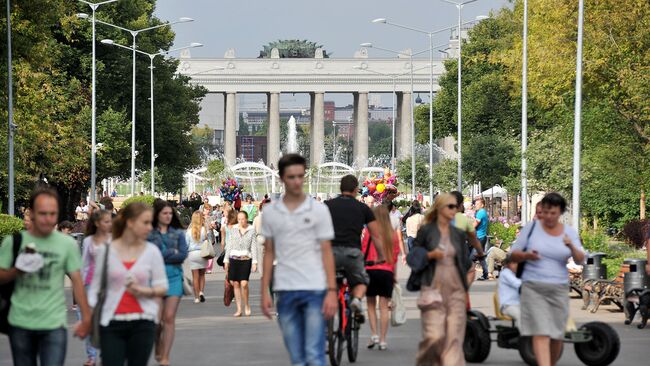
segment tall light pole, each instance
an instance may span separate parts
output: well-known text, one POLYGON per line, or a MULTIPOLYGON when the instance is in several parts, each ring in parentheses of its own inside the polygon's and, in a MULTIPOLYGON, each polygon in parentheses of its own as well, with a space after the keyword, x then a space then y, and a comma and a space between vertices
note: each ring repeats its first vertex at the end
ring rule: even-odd
MULTIPOLYGON (((154 67, 153 65, 153 61, 156 56, 167 54, 175 51, 204 46, 199 43, 193 43, 188 46, 167 50, 152 54, 137 50, 133 50, 136 52, 148 56, 150 61, 150 116, 151 146, 151 172, 150 170, 151 178, 151 194, 154 195, 155 189, 155 160, 157 156, 155 152, 154 125, 154 98, 153 85, 154 81, 153 72, 154 67)), ((101 41, 103 44, 116 46, 122 48, 133 51, 132 47, 125 46, 114 42, 114 40, 106 39, 101 41)))
POLYGON ((522 190, 521 188, 522 204, 522 212, 521 216, 522 224, 524 225, 528 222, 528 218, 527 167, 526 153, 527 149, 527 56, 528 8, 528 1, 524 0, 523 5, 523 32, 522 67, 522 96, 521 145, 522 155, 521 168, 522 190))
POLYGON ((574 136, 573 167, 573 183, 572 198, 573 220, 573 226, 577 231, 580 227, 580 201, 581 183, 580 179, 581 157, 581 118, 582 96, 582 66, 583 32, 584 4, 584 0, 579 0, 578 15, 577 55, 576 66, 576 78, 574 136))
MULTIPOLYGON (((392 97, 392 119, 391 150, 391 170, 394 171, 395 169, 395 152, 396 148, 395 137, 395 130, 396 108, 396 79, 404 75, 411 73, 411 71, 405 73, 399 74, 388 74, 379 72, 358 66, 355 66, 352 68, 387 77, 391 79, 393 88, 392 97)), ((369 43, 365 43, 361 45, 366 47, 370 47, 373 45, 369 43)))
MULTIPOLYGON (((389 21, 385 18, 377 18, 372 21, 372 23, 385 24, 427 35, 429 39, 430 81, 430 85, 429 94, 430 98, 429 113, 429 187, 430 200, 433 198, 433 140, 433 77, 433 54, 434 50, 433 39, 434 34, 440 33, 454 28, 456 26, 452 26, 432 31, 428 31, 413 27, 396 23, 389 21)), ((466 22, 465 24, 472 23, 470 22, 466 22)))
POLYGON ((458 178, 457 187, 458 191, 462 192, 462 70, 462 56, 461 58, 462 50, 462 9, 464 5, 477 1, 478 0, 470 0, 462 2, 456 2, 449 0, 441 0, 445 2, 456 5, 458 12, 458 52, 457 59, 458 67, 457 65, 458 73, 458 98, 457 119, 458 149, 458 178))
POLYGON ((137 30, 133 30, 108 23, 103 21, 97 20, 98 23, 122 30, 131 34, 132 38, 132 61, 133 59, 132 68, 132 127, 131 146, 132 150, 131 159, 131 195, 135 195, 135 169, 136 155, 135 151, 136 139, 136 131, 135 127, 136 123, 136 52, 137 48, 136 43, 136 39, 137 35, 143 32, 148 31, 175 24, 188 22, 192 22, 193 18, 181 17, 176 21, 168 23, 165 23, 137 30))
MULTIPOLYGON (((399 56, 408 56, 409 58, 410 70, 411 96, 412 98, 414 93, 413 76, 413 56, 425 53, 426 52, 430 52, 430 49, 428 49, 414 53, 411 50, 407 53, 376 46, 371 43, 362 43, 361 46, 364 47, 373 48, 395 54, 399 56)), ((412 145, 411 152, 412 188, 414 196, 418 196, 415 193, 416 188, 415 181, 415 140, 414 115, 413 100, 411 100, 410 110, 411 118, 411 143, 412 145)), ((432 63, 431 63, 426 66, 431 67, 432 63)), ((443 45, 439 45, 434 47, 437 48, 443 45)))
MULTIPOLYGON (((107 0, 102 2, 96 3, 89 2, 85 0, 78 0, 81 2, 90 6, 92 13, 91 21, 92 25, 92 70, 91 115, 91 198, 93 201, 97 199, 96 194, 96 149, 97 151, 96 142, 96 43, 96 11, 99 6, 118 1, 116 0, 107 0)), ((87 14, 82 13, 77 16, 83 19, 89 18, 87 14)))
POLYGON ((10 0, 6 0, 7 26, 7 60, 8 75, 7 79, 8 85, 8 153, 8 200, 8 214, 12 216, 15 214, 14 201, 15 201, 14 194, 14 133, 15 127, 13 123, 13 100, 12 61, 11 30, 11 7, 10 0))

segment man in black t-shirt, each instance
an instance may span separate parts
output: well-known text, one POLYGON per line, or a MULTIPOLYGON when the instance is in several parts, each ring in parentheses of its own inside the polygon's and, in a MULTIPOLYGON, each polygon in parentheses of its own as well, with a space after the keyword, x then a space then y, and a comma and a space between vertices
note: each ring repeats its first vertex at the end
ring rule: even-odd
POLYGON ((379 257, 383 258, 381 231, 370 208, 356 199, 358 192, 358 179, 352 175, 346 175, 341 180, 341 196, 325 202, 329 209, 335 232, 335 238, 332 242, 333 252, 335 259, 336 268, 343 268, 351 288, 353 298, 350 304, 350 308, 357 313, 361 311, 361 300, 365 295, 369 279, 365 270, 364 255, 361 250, 361 235, 363 228, 367 225, 379 257))

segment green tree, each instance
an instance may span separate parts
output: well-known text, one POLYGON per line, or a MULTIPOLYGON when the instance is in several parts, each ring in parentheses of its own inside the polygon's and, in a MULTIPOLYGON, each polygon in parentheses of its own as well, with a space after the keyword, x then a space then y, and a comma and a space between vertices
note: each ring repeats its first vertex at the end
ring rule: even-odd
MULTIPOLYGON (((15 98, 14 121, 18 127, 16 134, 16 191, 19 202, 25 199, 38 179, 44 178, 62 194, 63 218, 71 218, 76 204, 89 186, 90 172, 90 132, 91 28, 89 22, 77 18, 76 13, 89 11, 86 4, 48 0, 31 0, 12 4, 13 36, 13 66, 15 98)), ((182 176, 187 169, 199 163, 188 132, 198 120, 199 102, 205 91, 189 84, 189 78, 176 76, 178 61, 159 57, 154 62, 154 79, 157 159, 165 189, 173 191, 182 185, 182 176)), ((97 180, 113 175, 128 176, 130 155, 124 143, 130 126, 131 89, 131 53, 100 44, 97 48, 97 142, 101 144, 97 154, 97 180)), ((136 130, 138 157, 136 161, 139 170, 147 170, 150 162, 149 87, 149 59, 137 58, 136 130)), ((153 15, 154 1, 134 0, 103 6, 97 14, 99 19, 134 29, 139 29, 162 23, 153 15)), ((138 48, 151 52, 169 49, 175 37, 168 26, 138 35, 138 48)), ((109 38, 130 45, 130 35, 98 24, 97 39, 109 38)), ((0 198, 6 203, 7 151, 3 143, 0 147, 0 198)), ((0 99, 6 99, 6 69, 0 69, 0 99)), ((6 43, 0 43, 0 61, 6 63, 6 43)), ((7 116, 6 103, 0 105, 0 114, 7 116)), ((0 138, 6 139, 6 129, 0 129, 0 138)))
POLYGON ((453 191, 457 189, 457 161, 450 159, 444 159, 439 163, 434 165, 433 178, 433 184, 435 189, 444 192, 449 192, 453 191))
MULTIPOLYGON (((417 191, 428 191, 430 179, 429 178, 428 161, 421 158, 416 158, 415 165, 415 182, 417 191)), ((404 187, 405 186, 412 187, 412 172, 411 157, 406 157, 397 163, 397 175, 399 179, 400 186, 404 187)))

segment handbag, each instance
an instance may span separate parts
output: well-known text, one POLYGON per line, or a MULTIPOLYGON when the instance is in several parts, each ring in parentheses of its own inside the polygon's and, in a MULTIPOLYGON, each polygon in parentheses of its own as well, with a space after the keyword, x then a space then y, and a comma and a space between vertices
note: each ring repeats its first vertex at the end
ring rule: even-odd
POLYGON ((211 259, 215 257, 216 253, 212 244, 209 240, 206 240, 202 242, 200 252, 200 256, 205 259, 211 259))
POLYGON ((105 302, 107 289, 107 269, 110 246, 110 243, 105 243, 105 252, 104 256, 100 282, 100 288, 97 297, 97 302, 93 310, 91 321, 92 325, 90 340, 92 346, 98 349, 100 348, 100 331, 102 311, 105 302))
POLYGON ((225 307, 229 307, 230 306, 234 297, 234 290, 228 279, 228 275, 227 274, 225 278, 224 291, 224 295, 223 299, 225 307))
POLYGON ((422 286, 416 303, 419 309, 423 311, 430 310, 438 308, 442 305, 442 296, 439 289, 435 288, 432 286, 422 286))
POLYGON ((402 297, 402 293, 400 285, 396 283, 393 288, 392 296, 391 321, 391 326, 396 327, 402 325, 406 323, 407 317, 405 305, 402 297))
POLYGON ((219 266, 224 267, 225 265, 224 261, 225 259, 225 251, 223 251, 218 257, 216 261, 219 266))
MULTIPOLYGON (((522 252, 526 252, 528 248, 530 242, 530 238, 535 228, 537 220, 533 220, 532 226, 530 231, 529 232, 528 231, 526 244, 522 252)), ((517 278, 521 278, 525 265, 526 261, 521 261, 523 262, 518 263, 516 275, 517 278)))
MULTIPOLYGON (((15 280, 6 284, 0 285, 0 333, 8 334, 10 326, 8 322, 8 317, 11 304, 11 297, 13 293, 15 285, 15 280)), ((22 233, 16 233, 13 235, 12 246, 12 255, 13 253, 12 267, 15 267, 16 260, 19 252, 22 241, 22 233)))

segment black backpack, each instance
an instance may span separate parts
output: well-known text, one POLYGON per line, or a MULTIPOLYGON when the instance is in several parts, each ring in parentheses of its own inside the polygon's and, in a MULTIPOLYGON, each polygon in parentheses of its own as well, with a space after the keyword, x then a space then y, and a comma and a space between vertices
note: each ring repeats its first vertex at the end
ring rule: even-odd
MULTIPOLYGON (((5 284, 0 285, 0 333, 8 334, 9 328, 8 318, 11 302, 11 298, 14 289, 15 281, 10 282, 5 284)), ((13 258, 11 267, 15 266, 16 258, 19 252, 22 240, 22 233, 17 233, 13 235, 13 258)))

